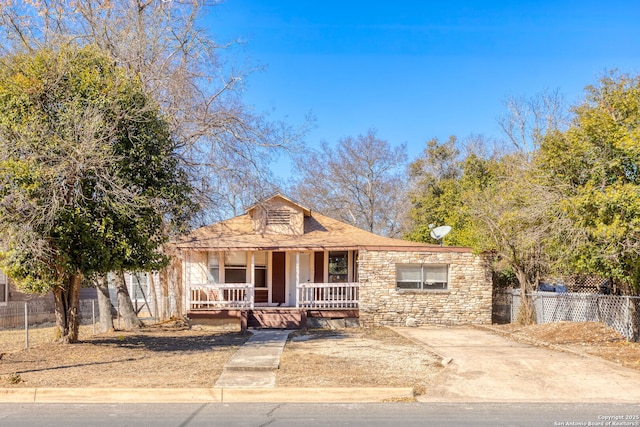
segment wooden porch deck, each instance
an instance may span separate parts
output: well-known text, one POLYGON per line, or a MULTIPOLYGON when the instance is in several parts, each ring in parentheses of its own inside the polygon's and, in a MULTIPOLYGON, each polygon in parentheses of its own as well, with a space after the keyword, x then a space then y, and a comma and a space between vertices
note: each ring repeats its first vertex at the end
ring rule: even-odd
POLYGON ((249 309, 214 309, 192 310, 187 315, 194 324, 223 325, 238 322, 242 330, 249 328, 282 329, 303 329, 308 327, 309 319, 327 320, 359 318, 359 309, 315 309, 288 307, 256 307, 249 309))

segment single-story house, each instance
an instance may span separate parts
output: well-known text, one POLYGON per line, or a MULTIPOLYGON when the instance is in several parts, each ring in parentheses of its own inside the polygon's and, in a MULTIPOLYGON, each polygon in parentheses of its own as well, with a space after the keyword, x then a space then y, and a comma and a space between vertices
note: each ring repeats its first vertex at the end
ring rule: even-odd
POLYGON ((248 208, 245 214, 197 229, 174 242, 182 257, 184 307, 191 318, 238 316, 254 326, 291 327, 304 325, 308 318, 358 318, 361 325, 482 324, 491 323, 492 286, 489 269, 483 257, 472 253, 470 248, 441 246, 407 241, 380 236, 314 212, 279 193, 248 208))

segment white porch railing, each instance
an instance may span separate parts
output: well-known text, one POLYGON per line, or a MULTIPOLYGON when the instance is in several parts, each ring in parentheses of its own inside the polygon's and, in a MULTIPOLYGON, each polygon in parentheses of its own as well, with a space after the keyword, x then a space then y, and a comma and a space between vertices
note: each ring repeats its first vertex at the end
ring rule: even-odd
POLYGON ((297 295, 296 306, 304 308, 358 308, 359 300, 359 285, 356 281, 346 283, 303 283, 298 285, 297 290, 297 295))
POLYGON ((246 283, 241 284, 198 284, 189 286, 189 295, 190 299, 189 303, 190 309, 227 308, 254 308, 254 288, 252 284, 246 283))

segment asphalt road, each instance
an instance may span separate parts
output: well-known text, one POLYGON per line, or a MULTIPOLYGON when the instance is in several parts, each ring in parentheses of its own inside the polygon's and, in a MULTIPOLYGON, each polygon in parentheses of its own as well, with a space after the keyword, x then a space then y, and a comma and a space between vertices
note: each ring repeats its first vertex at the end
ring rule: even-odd
POLYGON ((619 425, 640 426, 640 405, 594 403, 590 404, 563 404, 550 402, 533 404, 493 403, 392 403, 368 404, 148 404, 87 405, 83 404, 0 404, 0 426, 65 426, 69 427, 102 426, 152 426, 156 427, 239 426, 386 426, 390 425, 417 426, 433 425, 438 426, 586 426, 591 425, 614 426, 619 425))

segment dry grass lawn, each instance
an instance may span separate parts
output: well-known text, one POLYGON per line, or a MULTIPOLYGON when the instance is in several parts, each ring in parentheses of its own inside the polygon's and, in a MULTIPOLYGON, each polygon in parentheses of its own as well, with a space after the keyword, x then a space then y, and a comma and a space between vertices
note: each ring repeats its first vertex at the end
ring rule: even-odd
POLYGON ((277 386, 331 387, 350 386, 370 386, 413 387, 416 394, 422 394, 428 386, 429 382, 442 368, 437 357, 430 353, 423 347, 399 335, 389 328, 353 328, 333 331, 327 330, 300 331, 292 333, 281 358, 281 366, 277 373, 277 386))
POLYGON ((0 387, 208 387, 212 387, 220 374, 225 363, 251 335, 247 333, 217 331, 204 327, 190 329, 179 324, 146 327, 138 331, 123 331, 92 336, 92 326, 81 327, 80 343, 69 345, 53 343, 53 328, 35 329, 30 331, 30 349, 24 349, 24 331, 0 331, 0 345, 2 357, 0 361, 0 387))
MULTIPOLYGON (((224 365, 251 334, 247 333, 222 331, 213 327, 197 326, 190 328, 179 322, 143 328, 138 331, 121 331, 109 334, 92 335, 92 326, 82 326, 79 344, 64 345, 53 343, 53 328, 31 329, 29 349, 24 350, 24 331, 0 331, 0 387, 212 387, 222 371, 224 365)), ((353 328, 340 330, 293 331, 282 355, 277 377, 277 386, 330 387, 353 386, 380 386, 413 387, 417 394, 423 394, 432 379, 443 369, 436 358, 423 347, 404 338, 387 328, 353 328)), ((619 335, 600 323, 565 323, 532 326, 504 325, 493 327, 514 339, 561 345, 640 370, 640 343, 628 343, 619 335)))
MULTIPOLYGON (((35 329, 30 330, 30 349, 24 350, 24 331, 0 331, 0 345, 2 356, 0 360, 0 387, 189 387, 212 387, 222 371, 224 365, 239 347, 250 337, 251 333, 227 332, 204 326, 189 328, 178 323, 148 327, 138 331, 119 332, 92 336, 92 326, 82 326, 80 336, 81 342, 73 345, 62 345, 53 342, 53 328, 35 329)), ((354 329, 335 331, 293 332, 283 354, 277 377, 277 386, 392 386, 413 387, 418 392, 423 391, 430 377, 440 369, 436 359, 422 347, 407 340, 389 329, 354 329)))
POLYGON ((604 324, 595 322, 585 322, 581 323, 571 322, 558 322, 526 326, 513 324, 494 326, 498 330, 508 333, 511 338, 530 342, 532 340, 545 344, 553 344, 568 348, 579 353, 584 353, 594 356, 635 369, 640 369, 640 342, 627 342, 624 337, 604 324))

